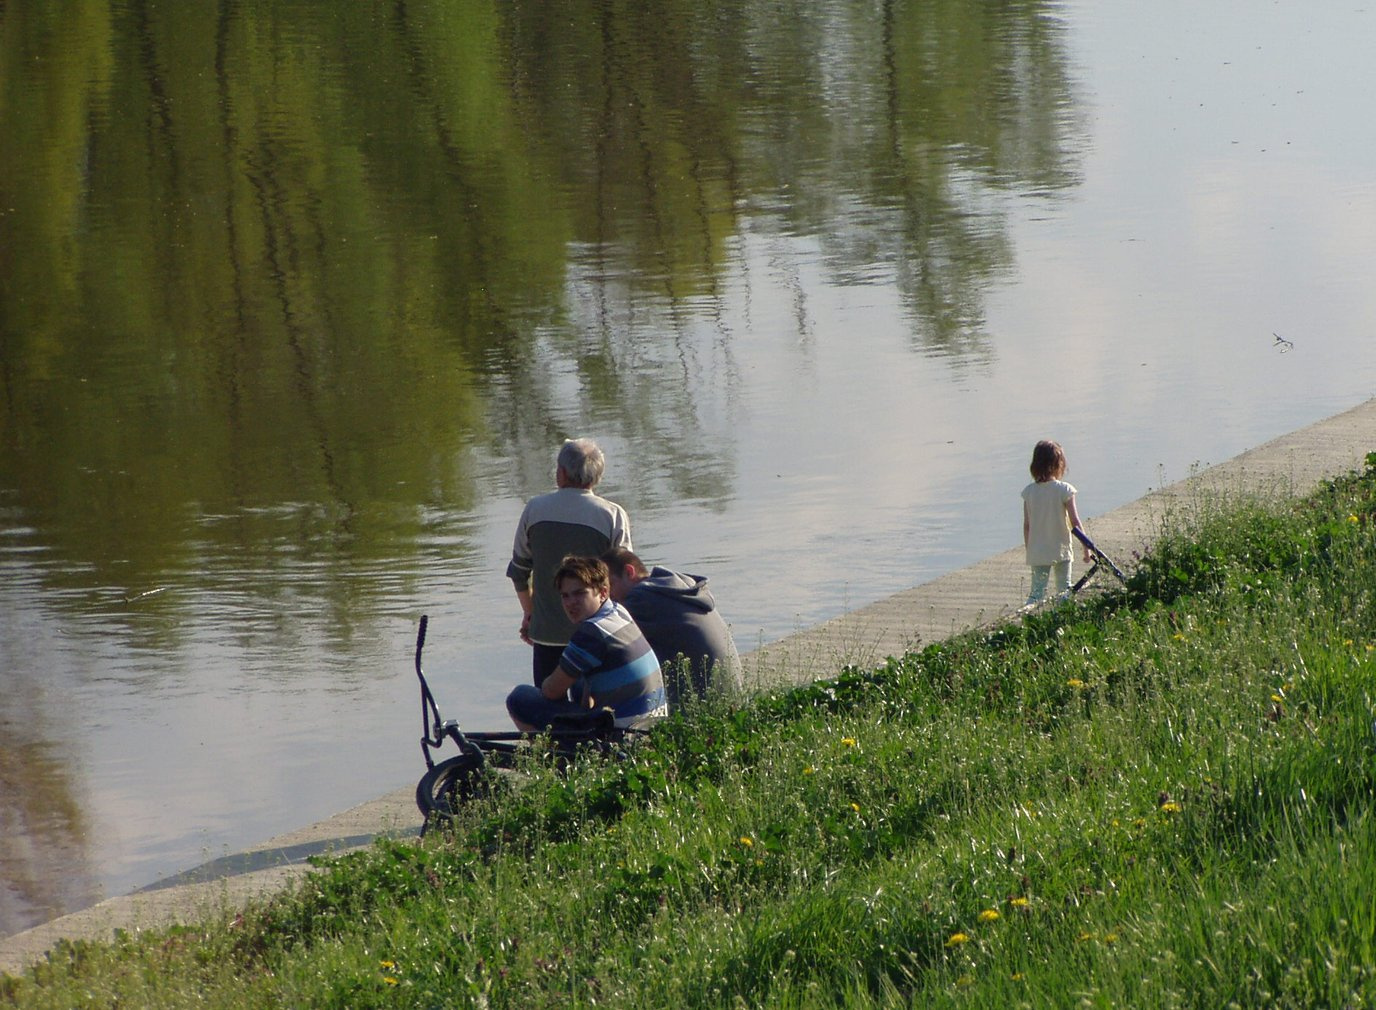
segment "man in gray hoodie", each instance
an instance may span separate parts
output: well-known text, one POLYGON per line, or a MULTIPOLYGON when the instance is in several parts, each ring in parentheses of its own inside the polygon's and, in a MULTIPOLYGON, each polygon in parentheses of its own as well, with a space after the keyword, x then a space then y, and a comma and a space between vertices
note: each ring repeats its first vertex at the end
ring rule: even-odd
POLYGON ((729 628, 718 611, 705 577, 675 572, 658 566, 649 571, 637 555, 625 547, 611 548, 600 556, 610 571, 611 598, 626 607, 661 662, 665 689, 671 711, 689 691, 701 698, 711 690, 738 690, 742 685, 741 663, 729 628))

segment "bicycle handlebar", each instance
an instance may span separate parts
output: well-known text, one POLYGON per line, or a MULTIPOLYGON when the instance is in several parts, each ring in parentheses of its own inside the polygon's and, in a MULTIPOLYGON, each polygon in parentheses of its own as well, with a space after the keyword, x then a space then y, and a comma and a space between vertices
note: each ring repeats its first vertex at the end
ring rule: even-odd
POLYGON ((415 655, 415 661, 418 671, 421 663, 421 654, 425 640, 428 622, 428 615, 423 615, 420 617, 417 637, 415 655))
POLYGON ((423 671, 422 656, 428 623, 428 615, 422 615, 419 622, 415 652, 415 671, 420 683, 421 691, 422 724, 423 730, 422 742, 437 746, 442 743, 441 726, 441 717, 434 697, 423 671))
POLYGON ((1126 582, 1126 576, 1112 560, 1108 555, 1104 553, 1080 527, 1072 527, 1071 534, 1089 550, 1098 563, 1107 566, 1121 582, 1126 582))

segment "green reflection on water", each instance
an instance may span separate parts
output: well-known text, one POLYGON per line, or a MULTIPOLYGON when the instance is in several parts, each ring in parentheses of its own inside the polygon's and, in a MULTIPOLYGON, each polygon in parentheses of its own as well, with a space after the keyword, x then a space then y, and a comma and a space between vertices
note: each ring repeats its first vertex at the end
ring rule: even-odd
MULTIPOLYGON (((553 445, 591 420, 624 437, 620 468, 639 477, 642 503, 692 497, 725 507, 737 478, 729 430, 705 422, 704 411, 735 405, 737 344, 752 335, 719 322, 750 292, 744 246, 758 236, 810 237, 832 283, 896 287, 916 351, 978 361, 994 353, 982 328, 984 291, 1014 264, 1001 210, 1008 190, 1051 195, 1076 183, 1078 125, 1053 3, 937 0, 768 3, 673 0, 515 4, 465 0, 319 5, 273 0, 157 5, 138 0, 11 0, 0 15, 0 476, 5 521, 24 546, 4 560, 36 612, 98 616, 133 649, 175 649, 186 610, 209 599, 261 615, 307 603, 341 640, 442 539, 449 564, 489 566, 467 536, 492 469, 510 473, 515 496, 545 488, 553 445)), ((68 805, 60 775, 17 775, 68 805)), ((804 282, 794 277, 797 332, 809 335, 804 282)), ((6 817, 34 798, 5 788, 6 817)))
MULTIPOLYGON (((918 345, 974 357, 990 353, 981 328, 983 287, 1012 261, 996 195, 1003 186, 1049 192, 1074 182, 1070 93, 1048 5, 952 2, 796 4, 598 3, 498 6, 480 2, 346 5, 321 12, 291 3, 152 4, 12 4, 3 22, 4 98, 3 219, 5 473, 61 553, 136 593, 185 551, 198 515, 305 502, 303 536, 338 543, 345 557, 384 535, 390 553, 414 533, 397 511, 432 502, 463 512, 474 503, 468 446, 501 458, 546 450, 567 428, 570 387, 547 376, 574 375, 574 399, 648 437, 647 457, 693 440, 691 407, 666 426, 645 420, 646 392, 630 372, 662 351, 631 346, 646 333, 681 334, 688 320, 714 311, 745 218, 793 234, 817 235, 833 276, 900 286, 918 345), (603 311, 569 310, 575 296, 607 303, 603 311), (575 271, 592 294, 569 291, 575 271)), ((729 447, 716 447, 718 487, 730 490, 729 447)))

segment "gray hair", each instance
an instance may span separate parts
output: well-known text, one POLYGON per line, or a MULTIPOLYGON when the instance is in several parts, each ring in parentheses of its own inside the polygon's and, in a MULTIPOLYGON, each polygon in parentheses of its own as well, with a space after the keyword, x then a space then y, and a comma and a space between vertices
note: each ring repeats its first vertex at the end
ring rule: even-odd
POLYGON ((586 438, 565 440, 558 455, 557 465, 564 470, 569 482, 575 486, 588 489, 594 488, 602 477, 605 466, 605 459, 601 450, 593 440, 586 438))

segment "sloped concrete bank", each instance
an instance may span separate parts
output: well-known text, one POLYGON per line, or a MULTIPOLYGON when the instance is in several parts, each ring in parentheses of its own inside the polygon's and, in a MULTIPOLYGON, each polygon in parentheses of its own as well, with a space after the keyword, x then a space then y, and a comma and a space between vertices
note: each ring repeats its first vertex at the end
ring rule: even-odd
MULTIPOLYGON (((363 846, 379 835, 414 835, 420 826, 411 783, 382 797, 259 846, 0 940, 0 973, 17 973, 65 939, 109 940, 120 930, 129 932, 216 917, 279 889, 309 870, 308 856, 363 846)), ((833 674, 842 664, 872 666, 912 648, 1010 617, 1025 597, 1027 573, 1019 546, 971 566, 792 635, 744 657, 757 682, 804 681, 833 674)), ((1376 398, 1354 409, 1261 445, 1232 459, 1105 514, 1085 519, 1098 546, 1121 561, 1149 547, 1167 514, 1218 494, 1284 497, 1307 493, 1324 480, 1363 467, 1367 452, 1376 451, 1376 403, 1376 398)))

